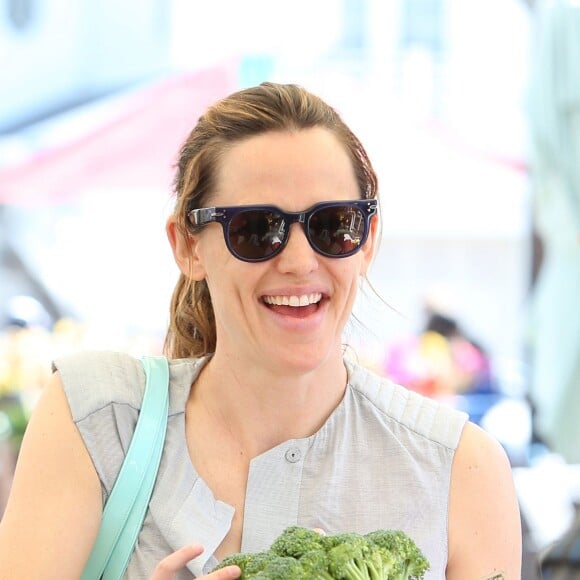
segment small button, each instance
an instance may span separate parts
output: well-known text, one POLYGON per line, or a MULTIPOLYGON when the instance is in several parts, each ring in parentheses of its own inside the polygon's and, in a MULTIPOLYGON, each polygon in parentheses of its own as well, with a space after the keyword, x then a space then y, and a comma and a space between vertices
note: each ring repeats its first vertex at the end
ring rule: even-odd
POLYGON ((301 460, 302 454, 299 448, 295 447, 292 447, 286 451, 285 456, 286 460, 291 463, 295 463, 301 460))

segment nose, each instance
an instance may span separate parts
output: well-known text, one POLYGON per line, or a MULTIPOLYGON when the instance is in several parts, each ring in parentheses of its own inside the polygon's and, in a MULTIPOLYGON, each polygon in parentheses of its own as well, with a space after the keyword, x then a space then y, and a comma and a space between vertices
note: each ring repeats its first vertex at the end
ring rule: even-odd
POLYGON ((305 233, 302 223, 295 223, 290 226, 288 240, 283 250, 277 257, 277 267, 280 272, 285 273, 291 273, 303 276, 315 271, 318 267, 319 263, 319 256, 310 245, 305 233))

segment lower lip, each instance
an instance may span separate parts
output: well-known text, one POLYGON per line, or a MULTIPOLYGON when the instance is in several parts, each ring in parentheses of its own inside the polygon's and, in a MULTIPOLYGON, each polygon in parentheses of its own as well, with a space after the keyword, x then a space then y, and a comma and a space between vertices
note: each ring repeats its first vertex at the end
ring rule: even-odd
POLYGON ((268 312, 274 315, 275 319, 287 327, 297 330, 311 330, 314 326, 318 325, 323 316, 324 306, 324 300, 318 303, 302 307, 297 307, 270 305, 264 305, 268 312))

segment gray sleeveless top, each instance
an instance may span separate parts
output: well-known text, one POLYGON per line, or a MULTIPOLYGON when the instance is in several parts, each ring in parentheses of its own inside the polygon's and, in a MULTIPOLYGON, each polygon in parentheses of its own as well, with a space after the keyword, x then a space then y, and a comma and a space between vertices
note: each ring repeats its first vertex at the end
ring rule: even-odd
MULTIPOLYGON (((318 432, 307 438, 288 440, 252 460, 248 478, 242 544, 242 551, 263 551, 287 525, 323 528, 329 533, 348 530, 363 533, 383 528, 404 530, 417 542, 431 564, 428 579, 444 579, 447 556, 448 502, 452 461, 467 415, 393 384, 356 364, 346 362, 349 378, 345 397, 318 432)), ((190 388, 207 359, 185 359, 170 361, 170 399, 167 435, 158 476, 148 512, 125 578, 147 580, 156 564, 168 554, 185 545, 199 542, 207 549, 175 578, 187 579, 207 573, 218 563, 212 555, 228 531, 235 508, 217 499, 196 472, 188 454, 185 437, 185 407, 190 388)), ((56 360, 53 367, 60 372, 74 420, 84 440, 102 484, 104 502, 109 495, 131 439, 144 390, 144 375, 140 361, 125 354, 109 352, 89 352, 56 360)))

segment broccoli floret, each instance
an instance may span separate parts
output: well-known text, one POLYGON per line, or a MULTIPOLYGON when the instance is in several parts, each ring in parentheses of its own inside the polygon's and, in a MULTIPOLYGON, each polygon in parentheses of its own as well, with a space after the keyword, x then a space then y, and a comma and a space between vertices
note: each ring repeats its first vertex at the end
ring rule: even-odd
POLYGON ((307 577, 310 578, 320 580, 333 580, 333 576, 329 572, 328 552, 321 548, 316 550, 312 550, 302 555, 299 560, 307 577))
POLYGON ((215 570, 231 565, 236 565, 244 572, 247 565, 256 555, 251 553, 236 553, 226 557, 216 566, 215 570))
POLYGON ((252 554, 246 563, 245 567, 243 571, 246 575, 250 576, 254 575, 263 570, 273 561, 278 558, 275 554, 270 551, 261 552, 252 554))
POLYGON ((376 545, 369 543, 369 547, 366 556, 365 561, 371 580, 389 580, 398 569, 400 572, 400 567, 398 559, 391 553, 376 545))
POLYGON ((388 580, 421 580, 424 576, 425 572, 429 569, 429 564, 421 551, 412 539, 403 532, 396 530, 377 530, 377 531, 366 534, 365 538, 372 544, 376 545, 387 553, 395 557, 395 561, 390 567, 388 580))
POLYGON ((271 560, 264 569, 250 577, 256 580, 310 580, 313 578, 306 574, 299 560, 293 557, 285 556, 278 556, 271 560))
POLYGON ((281 556, 287 556, 297 558, 310 551, 320 549, 323 536, 314 530, 298 526, 290 526, 284 530, 280 536, 274 541, 269 550, 281 556))
POLYGON ((267 567, 270 562, 278 557, 275 554, 269 551, 262 551, 264 552, 248 553, 236 553, 226 557, 215 567, 215 571, 229 565, 236 565, 241 569, 242 573, 241 578, 250 578, 267 567))
POLYGON ((361 547, 367 543, 365 538, 360 534, 352 532, 343 532, 322 536, 321 535, 320 543, 327 551, 338 545, 349 543, 361 547))
POLYGON ((360 536, 349 541, 345 541, 336 545, 330 549, 328 553, 329 569, 334 578, 340 580, 370 580, 368 569, 365 561, 366 549, 366 545, 360 536))

